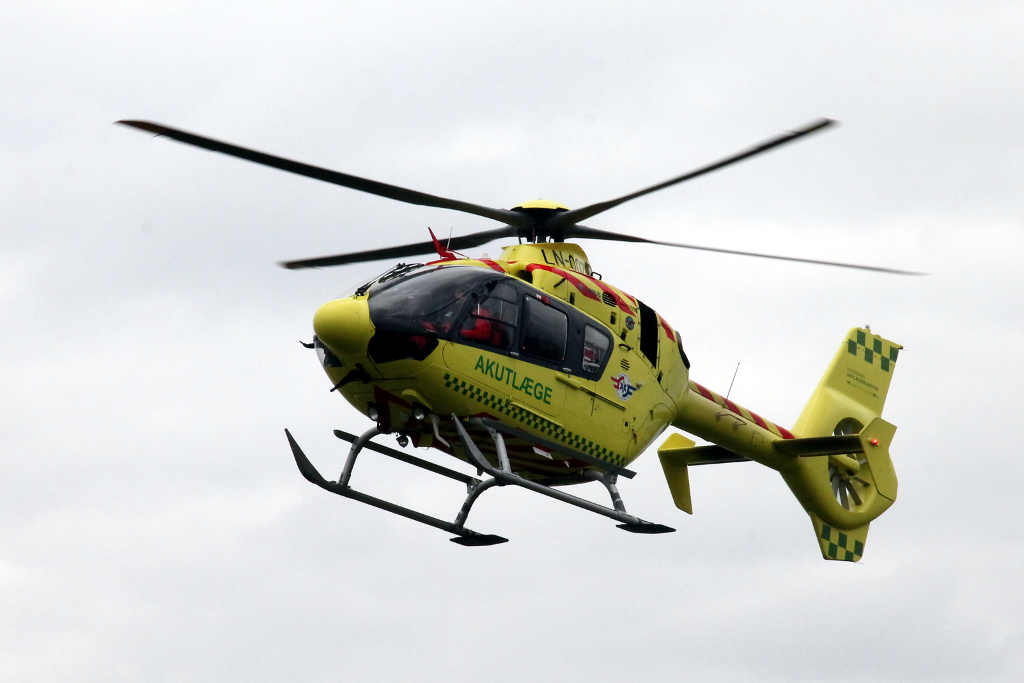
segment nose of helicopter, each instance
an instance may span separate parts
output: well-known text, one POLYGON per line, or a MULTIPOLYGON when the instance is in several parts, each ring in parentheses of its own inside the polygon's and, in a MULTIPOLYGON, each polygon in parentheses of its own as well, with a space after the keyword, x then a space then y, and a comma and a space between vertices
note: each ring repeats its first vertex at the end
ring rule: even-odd
POLYGON ((375 331, 369 317, 369 308, 366 299, 347 298, 331 301, 321 306, 314 315, 313 326, 316 336, 335 353, 340 356, 366 356, 367 343, 375 331))

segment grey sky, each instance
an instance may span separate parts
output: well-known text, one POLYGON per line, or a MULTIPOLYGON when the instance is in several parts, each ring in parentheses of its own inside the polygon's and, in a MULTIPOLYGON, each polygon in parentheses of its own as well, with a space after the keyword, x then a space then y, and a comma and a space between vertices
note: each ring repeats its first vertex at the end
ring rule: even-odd
MULTIPOLYGON (((1024 10, 1019 3, 335 2, 7 2, 0 10, 0 678, 6 681, 604 681, 1017 680, 1024 665, 1024 555, 1016 431, 1024 406, 1020 382, 1024 190, 1024 10), (639 476, 621 487, 630 511, 679 531, 653 538, 622 533, 605 520, 520 491, 493 490, 474 509, 472 527, 512 539, 492 548, 461 548, 443 534, 330 495, 305 483, 295 468, 281 430, 288 426, 325 473, 339 469, 344 450, 329 430, 362 431, 367 423, 334 394, 304 340, 316 306, 389 264, 287 273, 275 261, 383 246, 491 227, 485 219, 390 202, 109 125, 118 118, 148 119, 338 170, 481 204, 506 207, 540 196, 578 207, 654 183, 823 115, 842 126, 752 161, 617 208, 588 222, 594 227, 680 242, 929 271, 928 278, 904 278, 644 246, 582 243, 603 277, 650 303, 682 332, 696 380, 723 391, 742 360, 732 398, 785 426, 792 424, 848 328, 862 324, 905 346, 884 416, 899 427, 892 451, 901 485, 897 504, 872 526, 862 565, 823 563, 808 519, 776 474, 753 465, 725 465, 693 472, 694 517, 674 509, 653 449, 634 464, 639 476)), ((368 456, 356 474, 360 487, 449 517, 457 510, 461 488, 368 456)), ((499 254, 500 242, 472 252, 499 254)))

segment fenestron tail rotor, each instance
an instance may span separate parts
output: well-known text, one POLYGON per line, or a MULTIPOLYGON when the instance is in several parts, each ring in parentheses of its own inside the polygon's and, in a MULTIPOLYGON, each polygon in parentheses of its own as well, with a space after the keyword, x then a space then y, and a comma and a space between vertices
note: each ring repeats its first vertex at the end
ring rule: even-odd
POLYGON ((829 473, 834 494, 838 502, 847 510, 853 510, 855 506, 863 505, 863 502, 851 479, 844 478, 839 469, 835 464, 829 464, 829 473))
MULTIPOLYGON (((866 464, 863 454, 852 454, 844 456, 830 456, 828 471, 833 493, 838 503, 846 510, 854 510, 856 506, 864 505, 858 489, 858 485, 863 488, 870 486, 869 482, 858 476, 841 461, 847 458, 855 459, 857 468, 866 464)), ((833 432, 834 436, 844 436, 856 434, 864 427, 857 421, 852 419, 844 419, 835 428, 833 432)))

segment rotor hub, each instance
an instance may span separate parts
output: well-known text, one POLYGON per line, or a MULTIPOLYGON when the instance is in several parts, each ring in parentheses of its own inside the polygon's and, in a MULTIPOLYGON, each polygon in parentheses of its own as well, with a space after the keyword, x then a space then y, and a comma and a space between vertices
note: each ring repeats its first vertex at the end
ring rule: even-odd
POLYGON ((549 229, 550 220, 554 215, 568 211, 568 207, 556 201, 543 199, 524 201, 510 210, 517 214, 527 216, 530 220, 528 225, 523 227, 517 226, 517 231, 520 238, 532 242, 544 242, 548 241, 561 242, 565 240, 564 229, 549 229))

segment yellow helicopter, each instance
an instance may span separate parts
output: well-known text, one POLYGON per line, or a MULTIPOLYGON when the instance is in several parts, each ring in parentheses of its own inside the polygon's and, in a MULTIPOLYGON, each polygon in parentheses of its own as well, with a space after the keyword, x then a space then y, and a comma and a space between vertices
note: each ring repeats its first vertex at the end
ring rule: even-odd
POLYGON ((863 555, 869 523, 895 502, 898 481, 888 452, 896 427, 880 417, 901 346, 861 328, 850 329, 797 422, 788 430, 689 379, 690 363, 678 332, 648 305, 602 279, 573 238, 645 243, 908 275, 908 271, 670 243, 585 227, 581 222, 628 201, 736 163, 828 127, 835 122, 820 119, 691 172, 616 199, 574 209, 546 200, 528 201, 507 211, 439 197, 297 162, 146 121, 124 120, 118 123, 231 156, 406 203, 451 209, 498 221, 503 226, 439 242, 431 230, 429 242, 281 263, 286 269, 312 268, 433 254, 438 258, 422 263, 400 263, 361 286, 350 296, 327 302, 313 316, 313 348, 335 391, 375 424, 362 435, 333 432, 352 445, 337 482, 325 479, 311 464, 289 431, 285 432, 299 470, 307 480, 328 491, 446 531, 456 543, 472 547, 506 542, 501 536, 476 532, 465 526, 472 506, 492 486, 517 485, 615 520, 622 529, 637 533, 667 533, 675 529, 628 514, 616 487, 617 478, 636 475, 628 468, 670 425, 712 443, 705 447, 674 433, 657 450, 675 506, 692 514, 687 468, 698 465, 753 461, 777 470, 810 517, 824 559, 858 561, 863 555), (350 484, 357 455, 368 449, 466 484, 468 493, 454 521, 448 522, 357 491, 350 484), (438 449, 477 468, 477 478, 372 441, 378 434, 397 434, 399 445, 438 449), (610 508, 565 492, 564 486, 597 481, 609 491, 610 508), (471 259, 457 252, 503 238, 517 240, 496 259, 471 259))

